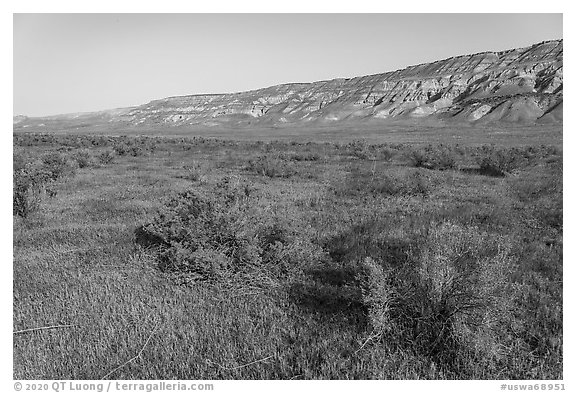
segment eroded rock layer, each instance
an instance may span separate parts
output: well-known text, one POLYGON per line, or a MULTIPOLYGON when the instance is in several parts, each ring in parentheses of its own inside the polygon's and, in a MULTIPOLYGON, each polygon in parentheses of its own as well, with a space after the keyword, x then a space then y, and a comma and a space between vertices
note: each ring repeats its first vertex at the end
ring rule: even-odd
MULTIPOLYGON (((98 113, 99 118, 112 122, 122 122, 132 126, 145 125, 244 125, 304 124, 310 122, 328 123, 367 119, 431 118, 439 120, 463 122, 557 123, 562 121, 563 77, 563 40, 555 40, 536 44, 530 47, 497 52, 488 52, 455 57, 431 63, 412 66, 398 71, 347 79, 338 79, 309 83, 285 84, 251 91, 229 94, 193 95, 160 99, 134 108, 98 113)), ((18 126, 28 121, 19 119, 18 126)))

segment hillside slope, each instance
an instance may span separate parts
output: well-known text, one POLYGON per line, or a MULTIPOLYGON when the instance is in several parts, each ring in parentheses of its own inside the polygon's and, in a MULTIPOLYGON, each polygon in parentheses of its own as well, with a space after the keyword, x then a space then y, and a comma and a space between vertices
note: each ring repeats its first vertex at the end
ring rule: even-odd
POLYGON ((557 124, 562 122, 563 80, 563 39, 539 43, 529 47, 497 52, 487 52, 455 57, 431 63, 412 66, 397 71, 348 79, 338 79, 309 83, 284 84, 241 93, 179 96, 161 99, 136 107, 84 114, 55 116, 47 118, 32 118, 20 117, 14 121, 14 129, 38 126, 80 127, 106 123, 124 127, 153 126, 212 126, 225 125, 230 127, 320 124, 337 124, 341 122, 380 121, 415 119, 462 123, 557 124))

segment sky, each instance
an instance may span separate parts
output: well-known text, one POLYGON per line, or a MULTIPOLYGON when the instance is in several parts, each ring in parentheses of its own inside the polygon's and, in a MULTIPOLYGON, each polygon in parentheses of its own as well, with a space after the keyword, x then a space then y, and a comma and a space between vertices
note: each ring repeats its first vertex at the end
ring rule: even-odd
POLYGON ((562 14, 13 14, 13 115, 37 116, 91 111, 139 105, 155 99, 180 95, 237 92, 292 82, 307 82, 380 73, 455 56, 485 51, 496 51, 526 46, 546 40, 562 38, 562 14))

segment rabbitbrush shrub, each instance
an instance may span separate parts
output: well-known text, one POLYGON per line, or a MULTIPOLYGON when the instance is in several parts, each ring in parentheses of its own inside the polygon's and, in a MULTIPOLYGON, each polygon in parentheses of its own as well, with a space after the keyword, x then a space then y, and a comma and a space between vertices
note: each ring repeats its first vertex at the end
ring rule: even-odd
POLYGON ((48 190, 52 197, 56 193, 48 185, 61 178, 71 176, 75 173, 76 169, 75 162, 69 161, 65 155, 56 152, 52 152, 42 156, 39 161, 28 162, 18 155, 14 155, 13 176, 13 215, 19 216, 25 218, 39 209, 43 197, 48 190))
POLYGON ((429 145, 424 148, 411 151, 408 156, 412 166, 438 170, 456 169, 458 168, 457 159, 457 154, 454 149, 444 145, 437 145, 435 146, 429 145))
POLYGON ((418 169, 405 172, 407 173, 381 172, 375 172, 373 173, 354 168, 348 176, 342 181, 335 182, 331 188, 335 195, 340 196, 356 196, 368 194, 386 196, 420 196, 425 197, 429 195, 431 190, 431 183, 425 171, 418 169))
POLYGON ((373 193, 394 196, 414 196, 418 195, 423 196, 428 196, 430 189, 430 183, 424 174, 418 171, 417 171, 405 176, 383 174, 369 184, 367 188, 373 193))
POLYGON ((103 151, 99 154, 97 156, 98 161, 102 164, 107 164, 111 163, 114 159, 116 155, 115 151, 110 149, 108 149, 103 151))
POLYGON ((89 166, 91 157, 89 152, 87 149, 83 149, 77 151, 72 154, 72 158, 77 162, 79 168, 84 168, 89 166))
POLYGON ((476 161, 483 173, 493 176, 504 176, 509 173, 528 164, 530 159, 530 153, 524 150, 524 152, 517 148, 497 148, 493 146, 482 146, 476 153, 476 161))
POLYGON ((153 221, 137 229, 136 240, 142 246, 156 250, 158 257, 158 266, 161 271, 184 275, 187 281, 208 280, 216 281, 229 279, 237 275, 266 277, 268 281, 298 272, 300 263, 322 258, 324 255, 320 247, 311 243, 308 237, 288 223, 251 208, 249 196, 251 189, 247 185, 225 179, 215 187, 212 193, 202 194, 196 191, 186 191, 177 194, 169 200, 153 221))
POLYGON ((509 279, 513 264, 508 243, 505 238, 481 233, 477 227, 465 227, 447 222, 431 226, 425 240, 412 251, 404 264, 392 266, 385 262, 366 258, 359 279, 364 303, 367 307, 372 339, 385 339, 387 344, 406 348, 434 358, 436 362, 449 367, 466 355, 490 361, 501 357, 501 335, 511 313, 513 289, 509 279))
POLYGON ((71 161, 63 154, 55 152, 50 152, 41 157, 41 161, 44 169, 48 174, 49 178, 54 181, 62 177, 66 177, 73 176, 76 171, 76 165, 75 161, 71 161))
POLYGON ((291 162, 273 155, 263 155, 250 160, 248 164, 247 169, 255 173, 272 178, 277 177, 288 178, 295 174, 296 172, 291 162))
POLYGON ((43 194, 45 190, 45 184, 49 177, 49 173, 28 165, 27 167, 16 170, 13 174, 13 215, 19 216, 25 218, 39 209, 43 194))

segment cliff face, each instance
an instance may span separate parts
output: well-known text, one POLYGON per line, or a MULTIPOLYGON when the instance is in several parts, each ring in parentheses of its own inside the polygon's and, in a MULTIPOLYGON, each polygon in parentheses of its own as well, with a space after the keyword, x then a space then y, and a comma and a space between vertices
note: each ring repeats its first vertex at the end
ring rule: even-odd
POLYGON ((438 120, 473 123, 478 122, 494 122, 531 123, 538 122, 557 123, 562 121, 563 73, 563 40, 556 40, 536 44, 530 47, 497 52, 488 52, 456 57, 431 63, 412 66, 402 70, 367 76, 310 83, 287 84, 233 94, 197 95, 165 98, 106 116, 107 121, 124 123, 131 126, 146 125, 201 125, 206 126, 226 124, 230 126, 319 123, 332 123, 373 119, 388 120, 407 118, 432 118, 438 120))

